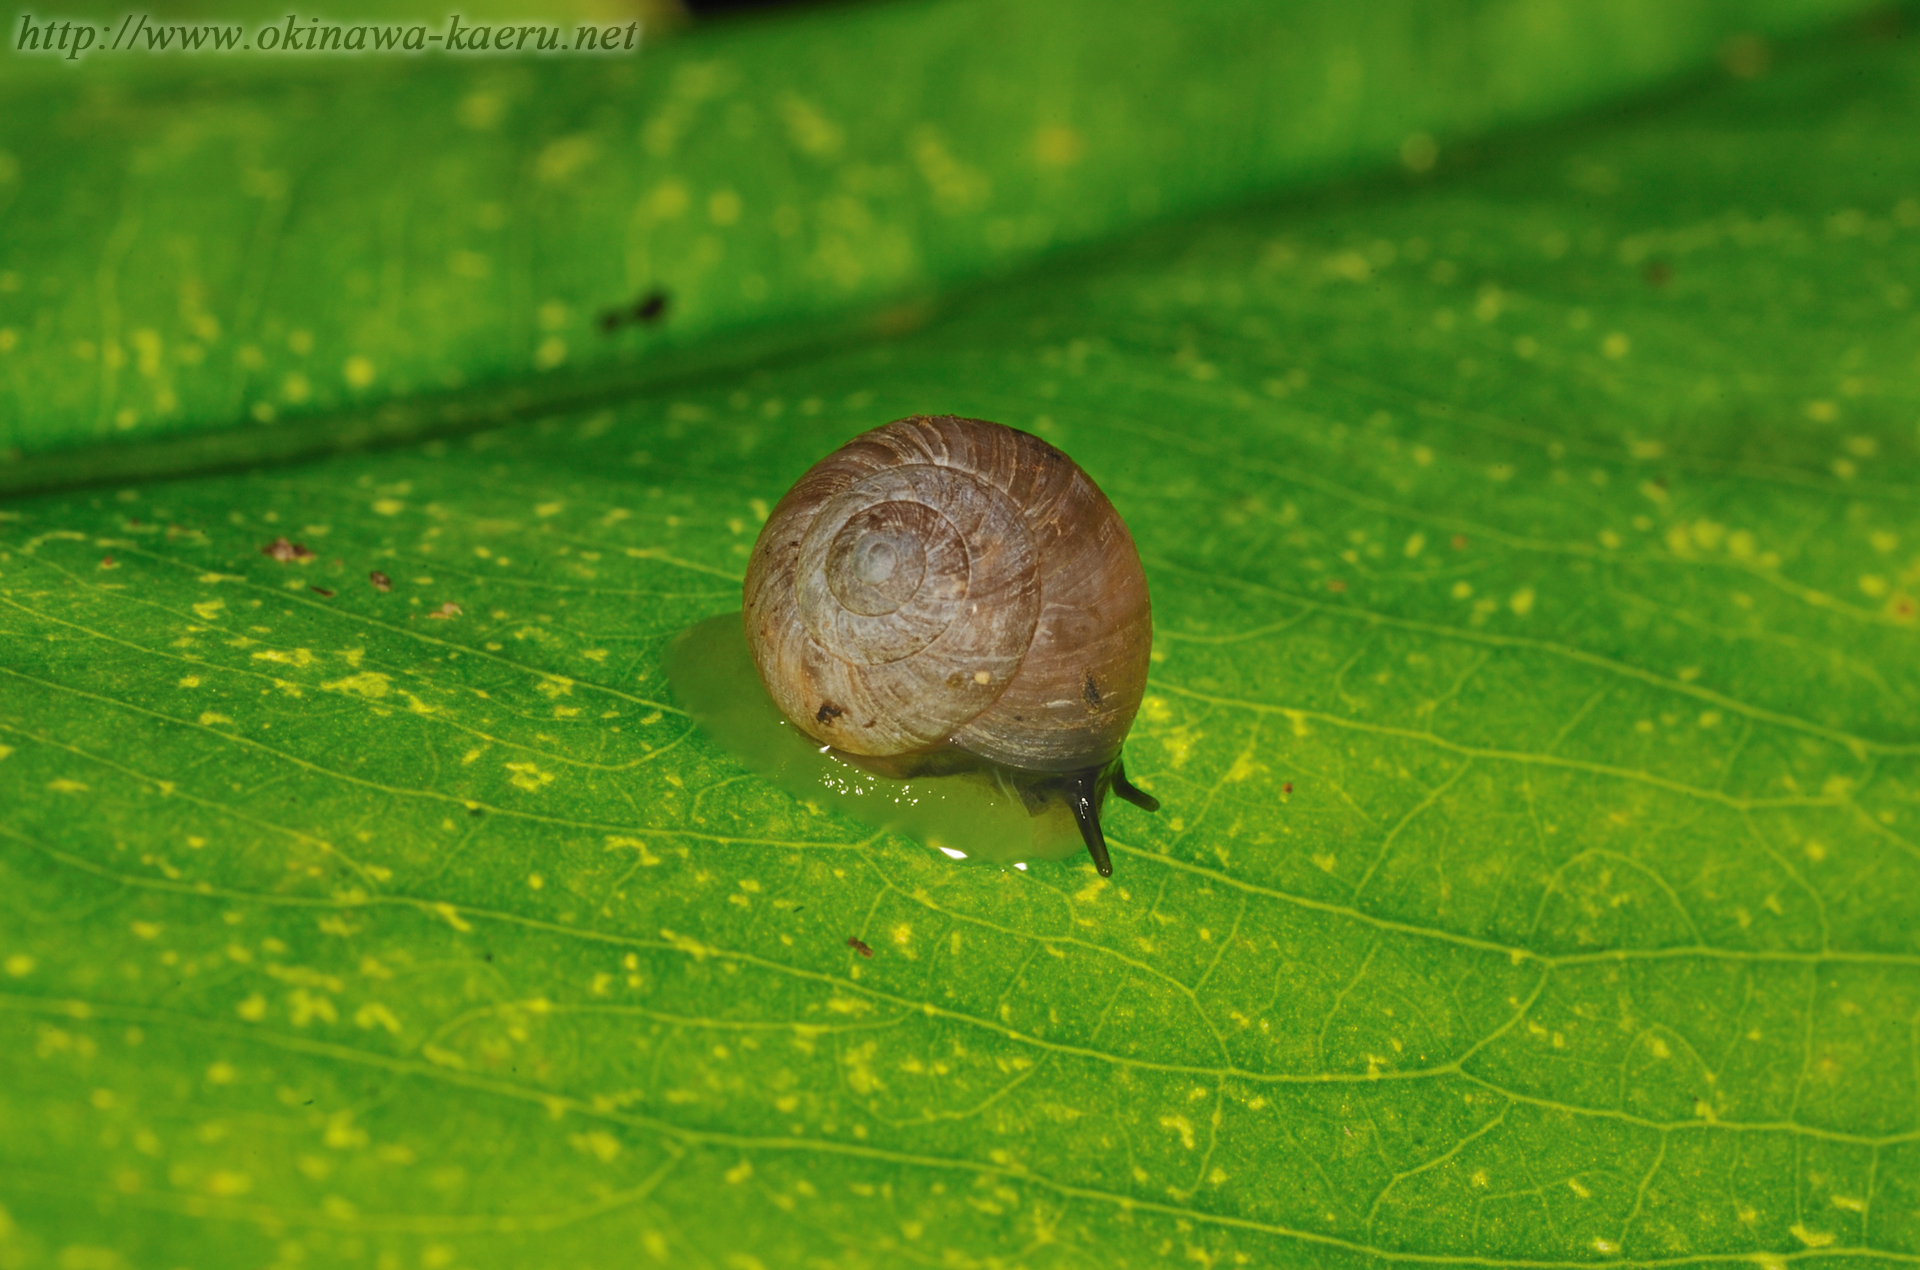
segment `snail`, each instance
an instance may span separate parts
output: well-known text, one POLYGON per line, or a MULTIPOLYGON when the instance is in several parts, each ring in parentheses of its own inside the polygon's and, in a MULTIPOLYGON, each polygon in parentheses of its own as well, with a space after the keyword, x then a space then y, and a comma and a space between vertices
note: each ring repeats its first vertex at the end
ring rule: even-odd
POLYGON ((1126 779, 1121 747, 1144 694, 1151 642, 1151 611, 1145 577, 1132 537, 1106 496, 1069 457, 1040 438, 995 423, 952 416, 914 416, 866 432, 816 463, 773 508, 753 549, 744 588, 744 631, 760 681, 785 721, 824 751, 876 777, 911 783, 952 775, 984 775, 1036 817, 1064 804, 1100 874, 1113 871, 1099 816, 1108 791, 1150 812, 1159 804, 1126 779))

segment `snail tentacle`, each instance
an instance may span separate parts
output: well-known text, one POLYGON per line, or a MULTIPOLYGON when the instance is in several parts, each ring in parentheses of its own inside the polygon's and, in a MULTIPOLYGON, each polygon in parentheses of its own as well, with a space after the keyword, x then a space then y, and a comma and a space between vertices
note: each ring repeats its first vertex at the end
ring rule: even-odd
POLYGON ((1099 874, 1103 877, 1112 877, 1113 869, 1108 849, 1099 820, 1101 767, 1068 774, 1065 779, 1067 802, 1074 815, 1085 844, 1099 874))
POLYGON ((1159 800, 1131 783, 1125 773, 1123 762, 1116 761, 1112 782, 1112 791, 1126 801, 1150 813, 1157 812, 1161 806, 1159 800))

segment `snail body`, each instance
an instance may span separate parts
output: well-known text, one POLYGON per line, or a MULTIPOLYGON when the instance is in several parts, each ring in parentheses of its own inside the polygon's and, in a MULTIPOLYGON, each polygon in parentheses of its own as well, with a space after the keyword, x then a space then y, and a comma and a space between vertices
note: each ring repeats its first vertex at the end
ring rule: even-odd
POLYGON ((1145 575, 1129 532, 1105 495, 1068 456, 1037 437, 978 419, 915 416, 865 433, 814 465, 773 508, 753 551, 744 590, 744 630, 759 677, 782 716, 814 742, 871 771, 901 779, 985 769, 1014 790, 1036 816, 1055 801, 1070 809, 1099 871, 1112 873, 1098 814, 1109 789, 1152 811, 1158 805, 1125 780, 1121 745, 1143 698, 1151 643, 1151 615, 1145 575))

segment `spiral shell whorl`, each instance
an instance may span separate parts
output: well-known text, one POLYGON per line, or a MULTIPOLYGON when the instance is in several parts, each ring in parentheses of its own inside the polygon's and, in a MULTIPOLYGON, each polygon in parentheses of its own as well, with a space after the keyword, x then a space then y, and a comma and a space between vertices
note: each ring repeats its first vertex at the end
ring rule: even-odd
POLYGON ((1130 538, 1111 505, 1068 458, 1041 440, 992 423, 944 416, 901 420, 857 438, 812 468, 774 509, 755 548, 745 589, 746 629, 762 679, 784 714, 815 739, 853 754, 890 757, 951 743, 1013 767, 1067 770, 1105 761, 1117 752, 1143 691, 1150 628, 1144 579, 1130 538))

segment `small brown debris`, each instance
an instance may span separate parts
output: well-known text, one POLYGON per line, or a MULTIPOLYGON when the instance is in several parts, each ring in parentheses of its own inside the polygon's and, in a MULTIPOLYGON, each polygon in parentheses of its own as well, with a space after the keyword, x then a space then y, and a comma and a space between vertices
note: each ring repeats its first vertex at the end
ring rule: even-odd
POLYGON ((305 563, 316 558, 316 554, 302 544, 289 541, 286 537, 282 536, 261 548, 261 553, 277 561, 305 563))
POLYGON ((1283 795, 1290 795, 1293 791, 1293 786, 1291 782, 1287 782, 1283 784, 1283 795))
POLYGON ((1451 539, 1450 544, 1453 550, 1465 550, 1469 544, 1468 538, 1462 534, 1455 534, 1451 539))
POLYGON ((316 585, 313 585, 308 589, 324 598, 332 598, 337 594, 334 590, 316 585))
POLYGON ((871 947, 855 936, 848 936, 847 946, 853 949, 866 958, 870 958, 874 955, 871 947))
POLYGON ((392 582, 390 577, 382 571, 376 570, 369 573, 369 580, 376 590, 382 593, 389 593, 392 589, 392 582))
POLYGON ((1337 593, 1345 591, 1347 584, 1344 579, 1328 579, 1327 586, 1329 591, 1337 593))
POLYGON ((439 620, 447 620, 461 615, 463 611, 459 605, 450 601, 442 604, 439 609, 425 614, 428 619, 439 620))
POLYGON ((99 568, 105 570, 119 567, 117 561, 110 555, 105 555, 100 562, 99 568))

